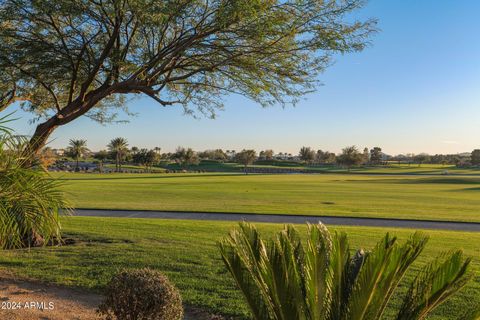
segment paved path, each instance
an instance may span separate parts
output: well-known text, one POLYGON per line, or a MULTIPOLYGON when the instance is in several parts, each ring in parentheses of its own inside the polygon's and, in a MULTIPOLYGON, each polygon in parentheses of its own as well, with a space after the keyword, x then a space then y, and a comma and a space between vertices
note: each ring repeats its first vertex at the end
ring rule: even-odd
POLYGON ((212 213, 190 212, 139 211, 120 210, 76 209, 74 215, 79 216, 112 217, 141 218, 153 218, 170 219, 193 220, 230 221, 243 221, 277 223, 304 223, 308 222, 313 223, 320 221, 328 225, 363 226, 388 227, 422 229, 430 229, 480 232, 480 223, 435 221, 421 220, 409 220, 374 218, 342 217, 293 215, 283 214, 256 214, 234 213, 212 213))

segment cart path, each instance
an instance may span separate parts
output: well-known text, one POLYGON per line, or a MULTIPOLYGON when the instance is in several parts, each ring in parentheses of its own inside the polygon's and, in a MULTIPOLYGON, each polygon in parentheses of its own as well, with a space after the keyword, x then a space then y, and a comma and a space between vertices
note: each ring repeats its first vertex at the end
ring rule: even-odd
POLYGON ((242 221, 272 223, 287 223, 302 224, 307 222, 314 223, 321 222, 328 225, 357 226, 388 227, 401 228, 464 231, 480 232, 480 223, 474 222, 439 221, 377 218, 344 217, 338 216, 325 216, 278 214, 260 214, 238 213, 223 213, 189 212, 155 211, 129 210, 86 209, 74 209, 74 216, 105 217, 142 218, 153 218, 168 219, 191 220, 220 221, 242 221))

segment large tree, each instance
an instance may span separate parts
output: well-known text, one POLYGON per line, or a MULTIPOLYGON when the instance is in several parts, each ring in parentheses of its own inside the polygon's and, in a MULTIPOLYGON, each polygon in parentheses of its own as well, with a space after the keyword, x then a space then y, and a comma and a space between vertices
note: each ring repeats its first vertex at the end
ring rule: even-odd
POLYGON ((39 150, 54 130, 84 115, 101 122, 114 121, 118 108, 126 110, 124 98, 144 94, 163 106, 179 104, 189 113, 202 113, 214 117, 215 110, 222 107, 220 96, 229 93, 239 93, 263 105, 294 103, 302 94, 312 90, 318 80, 316 76, 328 66, 332 55, 362 50, 368 43, 368 37, 375 28, 375 20, 355 21, 350 14, 363 6, 364 0, 321 1, 313 0, 128 0, 0 0, 0 110, 18 101, 23 109, 35 113, 40 121, 29 144, 33 151, 39 150))

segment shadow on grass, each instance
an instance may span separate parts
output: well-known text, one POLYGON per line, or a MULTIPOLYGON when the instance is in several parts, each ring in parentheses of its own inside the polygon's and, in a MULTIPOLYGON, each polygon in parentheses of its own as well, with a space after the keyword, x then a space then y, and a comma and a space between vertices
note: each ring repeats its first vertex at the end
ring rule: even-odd
MULTIPOLYGON (((226 174, 167 174, 160 176, 139 176, 135 177, 135 176, 130 177, 126 176, 98 177, 84 177, 86 178, 80 177, 76 178, 76 177, 70 178, 72 177, 64 177, 58 178, 58 180, 69 181, 75 180, 76 181, 83 180, 87 181, 92 180, 92 181, 99 180, 119 180, 142 179, 158 179, 177 178, 198 177, 196 178, 205 177, 217 177, 240 176, 249 176, 242 173, 230 173, 226 174)), ((263 174, 254 174, 256 176, 263 174)))
POLYGON ((459 191, 480 191, 480 187, 475 187, 471 188, 465 188, 459 191))
POLYGON ((472 177, 467 177, 463 178, 459 177, 430 177, 428 178, 420 178, 406 179, 396 178, 374 179, 376 180, 368 179, 356 179, 336 180, 334 181, 357 182, 365 183, 396 184, 461 184, 469 185, 476 184, 480 185, 480 178, 472 177))

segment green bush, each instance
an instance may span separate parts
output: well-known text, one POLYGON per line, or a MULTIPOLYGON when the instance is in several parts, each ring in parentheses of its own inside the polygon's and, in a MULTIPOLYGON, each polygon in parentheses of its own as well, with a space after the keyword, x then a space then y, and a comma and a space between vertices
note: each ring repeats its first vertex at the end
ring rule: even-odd
MULTIPOLYGON (((403 244, 387 233, 371 251, 358 250, 352 255, 346 233, 330 233, 324 224, 308 225, 306 241, 302 241, 300 235, 292 225, 288 225, 272 240, 264 240, 253 225, 241 222, 240 228, 234 230, 219 244, 222 258, 227 268, 242 292, 254 318, 258 320, 271 319, 336 320, 342 319, 355 320, 376 320, 385 318, 385 311, 407 271, 423 250, 429 237, 417 231, 403 244)), ((426 265, 409 285, 407 293, 403 298, 403 303, 392 309, 397 315, 394 319, 401 320, 424 320, 432 310, 456 293, 472 278, 468 271, 471 259, 463 257, 462 250, 442 254, 426 265)), ((460 315, 459 320, 479 319, 480 310, 472 310, 470 314, 460 315)))
POLYGON ((45 245, 49 243, 56 243, 61 241, 60 223, 59 218, 60 214, 69 212, 69 205, 64 193, 60 188, 61 184, 58 180, 53 179, 44 171, 38 163, 38 157, 30 151, 28 141, 23 136, 18 136, 3 125, 8 121, 8 115, 0 118, 0 249, 9 249, 45 245))
POLYGON ((105 316, 106 319, 129 320, 178 320, 183 319, 183 310, 181 297, 179 292, 174 285, 170 283, 167 277, 160 272, 145 268, 146 269, 126 270, 121 272, 113 277, 107 286, 105 299, 98 309, 99 314, 105 316))

